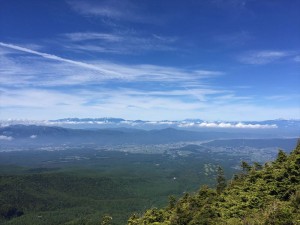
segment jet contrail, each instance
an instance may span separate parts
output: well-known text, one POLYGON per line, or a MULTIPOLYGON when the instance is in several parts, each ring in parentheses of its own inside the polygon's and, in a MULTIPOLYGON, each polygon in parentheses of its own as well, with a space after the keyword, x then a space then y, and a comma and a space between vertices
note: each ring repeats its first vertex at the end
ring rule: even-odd
POLYGON ((100 68, 97 66, 90 64, 78 61, 68 59, 64 58, 54 55, 41 52, 40 52, 26 48, 11 44, 0 42, 0 46, 6 47, 12 49, 28 53, 40 56, 44 58, 50 59, 58 61, 65 62, 79 66, 85 68, 98 71, 102 73, 103 75, 107 75, 109 74, 115 76, 115 77, 119 75, 113 73, 110 71, 100 68))
MULTIPOLYGON (((72 64, 85 68, 101 72, 101 74, 107 77, 112 78, 125 79, 127 78, 117 73, 115 73, 111 71, 100 68, 99 67, 92 64, 82 62, 68 59, 64 58, 54 55, 37 51, 26 48, 11 44, 0 42, 0 46, 6 47, 12 49, 28 53, 40 56, 44 58, 45 58, 62 62, 66 62, 72 64)), ((183 87, 190 93, 188 94, 194 97, 201 103, 203 103, 203 99, 202 99, 190 89, 184 86, 183 87)))

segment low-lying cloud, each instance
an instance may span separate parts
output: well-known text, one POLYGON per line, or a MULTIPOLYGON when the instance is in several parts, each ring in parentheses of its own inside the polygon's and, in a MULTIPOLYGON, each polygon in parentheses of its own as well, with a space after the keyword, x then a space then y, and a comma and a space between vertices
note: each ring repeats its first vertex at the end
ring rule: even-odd
MULTIPOLYGON (((146 127, 155 129, 157 127, 162 127, 185 128, 219 128, 224 129, 228 128, 239 129, 275 129, 279 127, 275 124, 259 123, 252 122, 254 123, 236 122, 210 122, 206 121, 196 122, 184 121, 186 120, 178 121, 165 120, 157 121, 129 120, 110 118, 81 119, 75 118, 68 118, 70 119, 48 120, 39 121, 29 120, 22 121, 20 120, 0 121, 0 126, 7 126, 16 124, 20 124, 31 125, 29 124, 52 126, 68 126, 72 125, 85 126, 89 126, 101 127, 103 126, 108 127, 112 126, 123 127, 136 127, 141 128, 146 127)), ((37 138, 37 135, 31 135, 30 138, 37 138)))
POLYGON ((0 135, 0 142, 1 140, 5 141, 9 141, 13 140, 13 137, 10 136, 0 135))
POLYGON ((223 122, 219 123, 215 122, 204 122, 200 123, 183 123, 178 126, 181 127, 190 127, 209 128, 237 128, 256 129, 263 129, 278 128, 278 126, 274 124, 258 124, 234 123, 229 123, 223 122))

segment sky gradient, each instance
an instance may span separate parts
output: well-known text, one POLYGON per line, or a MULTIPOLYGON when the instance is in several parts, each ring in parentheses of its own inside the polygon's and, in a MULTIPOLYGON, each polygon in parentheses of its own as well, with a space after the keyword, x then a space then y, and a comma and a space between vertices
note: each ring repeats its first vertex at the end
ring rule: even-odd
POLYGON ((189 118, 197 118, 206 120, 243 121, 283 118, 288 119, 300 119, 300 13, 300 1, 288 0, 189 0, 185 1, 135 0, 84 1, 78 0, 0 0, 0 119, 54 119, 70 117, 119 117, 127 119, 160 120, 179 120, 189 118))

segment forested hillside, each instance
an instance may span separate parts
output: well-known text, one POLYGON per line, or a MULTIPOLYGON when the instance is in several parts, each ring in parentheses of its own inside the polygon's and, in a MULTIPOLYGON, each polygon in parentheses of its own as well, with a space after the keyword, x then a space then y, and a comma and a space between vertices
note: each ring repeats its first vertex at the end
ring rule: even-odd
POLYGON ((233 177, 227 184, 220 167, 217 179, 217 189, 211 189, 206 186, 202 186, 198 192, 192 194, 186 193, 178 201, 174 197, 170 197, 168 207, 161 209, 153 208, 148 210, 141 216, 134 214, 128 221, 128 225, 151 224, 160 225, 179 225, 230 224, 234 225, 243 224, 257 224, 287 225, 300 224, 300 142, 296 149, 288 155, 280 150, 278 154, 277 159, 273 162, 267 163, 263 166, 257 163, 249 165, 245 162, 242 163, 243 172, 233 177))
MULTIPOLYGON (((250 165, 245 162, 241 163, 243 170, 227 183, 224 172, 227 178, 238 171, 231 168, 239 162, 241 155, 214 154, 204 151, 194 152, 189 156, 173 157, 173 155, 137 154, 88 149, 57 151, 32 151, 0 153, 3 160, 10 164, 0 166, 0 224, 15 225, 74 224, 79 225, 119 225, 128 223, 128 225, 151 224, 161 225, 210 224, 277 224, 296 225, 300 223, 300 144, 296 149, 289 154, 279 150, 277 159, 264 165, 257 163, 250 165), (181 196, 184 191, 184 196, 179 199, 170 196, 168 203, 167 195, 181 196), (210 186, 203 186, 195 193, 191 193, 204 183, 210 186), (217 183, 216 189, 208 188, 213 186, 217 183), (133 212, 137 213, 128 219, 133 212), (144 213, 146 209, 152 207, 144 213)), ((180 151, 194 150, 192 145, 180 151)))

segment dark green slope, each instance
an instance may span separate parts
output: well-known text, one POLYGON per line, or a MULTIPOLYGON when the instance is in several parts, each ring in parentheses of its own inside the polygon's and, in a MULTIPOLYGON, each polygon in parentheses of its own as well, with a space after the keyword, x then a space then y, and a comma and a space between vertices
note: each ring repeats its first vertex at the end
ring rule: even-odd
POLYGON ((57 172, 45 173, 10 175, 0 175, 0 224, 28 225, 57 224, 100 224, 102 216, 108 212, 114 214, 114 220, 119 224, 123 221, 124 217, 129 217, 132 211, 140 210, 150 199, 139 199, 134 190, 131 183, 135 183, 137 186, 145 181, 141 179, 125 179, 119 178, 117 179, 108 177, 80 175, 79 173, 57 172))
POLYGON ((253 225, 258 224, 287 225, 300 224, 300 143, 290 155, 286 155, 283 151, 279 151, 277 159, 273 162, 268 163, 263 166, 257 164, 250 166, 244 163, 244 172, 234 177, 223 191, 217 191, 204 186, 195 194, 186 194, 177 201, 171 198, 168 206, 163 209, 157 209, 155 208, 147 210, 142 216, 134 215, 128 220, 128 225, 150 224, 161 225, 179 225, 230 224, 235 225, 242 224, 253 225))

